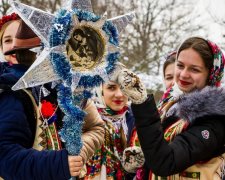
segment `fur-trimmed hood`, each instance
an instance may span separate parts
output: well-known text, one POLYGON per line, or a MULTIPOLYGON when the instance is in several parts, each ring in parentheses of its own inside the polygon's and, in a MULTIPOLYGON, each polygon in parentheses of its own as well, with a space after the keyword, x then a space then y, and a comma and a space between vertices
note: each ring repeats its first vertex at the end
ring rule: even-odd
POLYGON ((173 114, 185 120, 187 120, 191 122, 189 123, 193 123, 195 119, 205 116, 210 115, 224 115, 225 117, 225 88, 219 87, 221 88, 211 87, 206 87, 200 91, 195 91, 191 93, 185 94, 181 96, 175 106, 172 108, 173 114))

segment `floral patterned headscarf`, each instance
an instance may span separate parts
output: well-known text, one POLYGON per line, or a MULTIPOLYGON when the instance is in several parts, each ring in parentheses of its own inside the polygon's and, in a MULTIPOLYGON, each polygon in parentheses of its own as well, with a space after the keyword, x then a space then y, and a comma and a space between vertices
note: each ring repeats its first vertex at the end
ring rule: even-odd
POLYGON ((214 43, 208 40, 209 41, 207 41, 212 50, 213 54, 213 68, 211 70, 209 80, 209 84, 210 86, 214 86, 219 87, 221 84, 221 80, 223 77, 224 73, 224 69, 225 59, 223 54, 220 48, 214 43))
MULTIPOLYGON (((206 40, 208 44, 212 51, 213 55, 213 66, 211 70, 210 69, 209 81, 208 85, 211 86, 219 87, 221 85, 221 81, 223 77, 224 73, 225 58, 220 48, 214 43, 212 41, 206 40)), ((161 100, 159 101, 158 108, 161 115, 162 121, 165 117, 165 115, 167 111, 169 108, 173 103, 173 102, 177 100, 181 94, 183 94, 181 90, 178 87, 176 83, 175 82, 174 86, 168 89, 167 90, 163 95, 161 100)))
POLYGON ((125 135, 127 138, 128 134, 128 129, 126 121, 126 113, 128 110, 128 104, 127 104, 119 111, 113 111, 105 102, 103 94, 103 85, 101 85, 101 86, 94 89, 93 92, 93 98, 92 98, 103 120, 106 121, 111 122, 115 128, 115 129, 119 130, 122 126, 125 135))

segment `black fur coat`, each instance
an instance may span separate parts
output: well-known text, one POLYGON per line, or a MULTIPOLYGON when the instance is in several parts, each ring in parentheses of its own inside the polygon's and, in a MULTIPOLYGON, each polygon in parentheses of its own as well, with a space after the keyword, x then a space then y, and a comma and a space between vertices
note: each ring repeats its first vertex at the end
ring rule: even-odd
POLYGON ((150 96, 144 103, 136 105, 132 105, 132 109, 135 119, 139 139, 145 157, 145 161, 148 168, 151 169, 154 174, 161 176, 166 176, 178 173, 199 162, 206 161, 225 152, 224 143, 225 145, 225 90, 222 88, 217 88, 207 87, 202 90, 182 95, 169 114, 172 117, 178 117, 188 121, 191 123, 186 130, 182 132, 173 139, 172 142, 167 142, 164 137, 164 133, 160 118, 153 96, 150 96))

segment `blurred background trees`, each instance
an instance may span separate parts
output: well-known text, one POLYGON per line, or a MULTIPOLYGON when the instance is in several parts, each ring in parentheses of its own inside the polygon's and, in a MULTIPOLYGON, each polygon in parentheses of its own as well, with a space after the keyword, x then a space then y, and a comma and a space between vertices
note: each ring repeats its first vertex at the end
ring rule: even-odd
MULTIPOLYGON (((49 11, 49 12, 53 13, 60 7, 62 0, 21 0, 19 1, 25 4, 30 5, 31 5, 37 8, 49 11)), ((0 14, 6 14, 7 11, 10 7, 9 3, 8 5, 8 0, 0 0, 3 2, 0 5, 0 14)))
MULTIPOLYGON (((95 14, 102 15, 107 11, 108 18, 124 14, 135 10, 136 17, 132 24, 129 25, 125 32, 121 34, 120 42, 121 52, 121 61, 129 68, 139 74, 143 74, 147 77, 146 80, 150 85, 152 89, 157 90, 162 89, 162 82, 160 77, 162 73, 162 65, 164 61, 164 56, 169 52, 177 48, 182 41, 189 36, 198 34, 200 31, 204 31, 204 27, 199 23, 193 23, 202 15, 196 11, 193 16, 192 12, 196 4, 196 1, 170 0, 95 0, 91 0, 95 14)), ((53 13, 61 7, 63 7, 63 0, 20 0, 21 2, 53 13)), ((1 0, 0 7, 0 14, 5 14, 9 6, 6 0, 1 0)), ((225 20, 215 20, 223 26, 225 25, 225 20)))

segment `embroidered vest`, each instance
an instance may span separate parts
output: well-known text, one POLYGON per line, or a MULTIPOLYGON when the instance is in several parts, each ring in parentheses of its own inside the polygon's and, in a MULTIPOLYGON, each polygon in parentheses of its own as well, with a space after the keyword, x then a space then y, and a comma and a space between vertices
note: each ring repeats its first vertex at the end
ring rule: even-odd
POLYGON ((43 120, 40 113, 40 108, 36 103, 34 98, 31 93, 27 90, 24 89, 24 91, 30 98, 32 102, 34 110, 35 110, 36 122, 36 128, 34 141, 33 146, 33 148, 40 151, 43 150, 60 150, 61 148, 60 141, 58 135, 58 134, 55 123, 54 122, 47 127, 45 128, 42 127, 43 121, 43 120))

